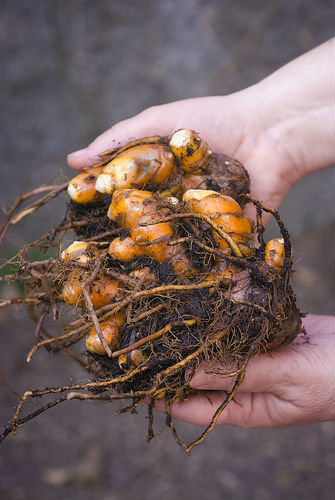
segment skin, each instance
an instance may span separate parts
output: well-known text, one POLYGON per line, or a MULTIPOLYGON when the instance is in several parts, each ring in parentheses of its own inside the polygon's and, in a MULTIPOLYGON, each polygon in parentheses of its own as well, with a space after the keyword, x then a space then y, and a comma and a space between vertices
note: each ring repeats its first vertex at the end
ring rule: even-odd
MULTIPOLYGON (((333 106, 334 73, 331 63, 334 53, 334 38, 284 66, 260 82, 239 92, 228 95, 185 100, 150 108, 131 118, 118 123, 98 137, 87 147, 68 156, 68 164, 77 171, 98 162, 100 152, 133 139, 151 135, 170 135, 180 128, 189 128, 197 131, 213 151, 235 157, 245 165, 251 178, 251 193, 263 203, 277 208, 291 187, 308 174, 333 166, 333 139, 334 135, 333 106)), ((257 355, 248 364, 245 378, 233 403, 229 405, 221 415, 218 423, 247 427, 275 426, 279 427, 325 421, 335 417, 333 388, 335 360, 334 347, 334 317, 309 315, 304 320, 307 336, 300 336, 292 343, 270 353, 257 355)), ((172 406, 172 415, 176 418, 196 424, 207 425, 216 409, 232 385, 232 380, 209 375, 209 365, 203 364, 189 383, 192 387, 209 391, 210 400, 199 395, 172 406)), ((158 408, 164 410, 164 402, 158 402, 158 408)))

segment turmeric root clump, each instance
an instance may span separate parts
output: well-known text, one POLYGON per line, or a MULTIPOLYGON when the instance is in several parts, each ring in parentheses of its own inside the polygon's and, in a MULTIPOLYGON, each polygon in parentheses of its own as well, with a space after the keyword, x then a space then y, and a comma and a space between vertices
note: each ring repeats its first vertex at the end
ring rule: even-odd
MULTIPOLYGON (((292 264, 292 250, 289 235, 277 211, 255 199, 249 194, 249 176, 241 163, 227 156, 212 152, 205 141, 193 130, 181 129, 168 138, 156 136, 137 140, 117 149, 103 152, 99 164, 79 174, 68 183, 69 202, 64 220, 48 236, 47 241, 59 249, 59 255, 49 261, 26 264, 25 253, 21 255, 24 266, 18 275, 31 284, 27 298, 36 320, 36 343, 28 359, 42 346, 52 346, 69 354, 94 374, 94 380, 88 383, 60 387, 54 392, 68 394, 56 400, 53 405, 68 399, 131 400, 131 404, 122 411, 134 411, 139 404, 149 401, 148 440, 154 436, 152 410, 155 400, 165 398, 168 424, 176 441, 188 452, 203 440, 214 427, 219 415, 233 398, 243 378, 248 361, 252 356, 292 341, 302 330, 301 318, 290 283, 292 264), (187 385, 185 374, 194 371, 202 360, 213 361, 213 368, 228 357, 234 368, 212 373, 235 377, 233 388, 222 401, 211 422, 199 438, 187 445, 179 438, 171 418, 170 404, 188 398, 196 392, 187 385), (44 337, 43 321, 50 312, 65 325, 65 333, 59 337, 44 337), (262 216, 264 212, 272 214, 278 226, 279 237, 265 242, 262 216), (243 212, 247 203, 256 206, 257 219, 253 222, 243 212), (81 341, 81 357, 71 351, 71 345, 81 341), (68 324, 63 319, 70 311, 73 316, 68 324), (68 244, 70 233, 74 243, 68 244)), ((50 394, 54 389, 45 389, 24 395, 7 432, 23 423, 18 416, 26 398, 50 394)), ((49 244, 38 239, 36 246, 49 244)))
POLYGON ((163 263, 169 261, 172 265, 176 273, 184 271, 189 267, 189 262, 185 255, 185 248, 179 243, 171 246, 171 242, 176 238, 176 232, 174 226, 171 222, 155 222, 158 213, 169 215, 173 211, 168 203, 164 203, 160 197, 148 191, 132 190, 119 190, 115 192, 108 210, 107 216, 129 232, 130 236, 122 239, 119 237, 114 239, 109 246, 108 251, 109 255, 121 261, 129 262, 138 257, 145 255, 154 259, 159 263, 163 263))

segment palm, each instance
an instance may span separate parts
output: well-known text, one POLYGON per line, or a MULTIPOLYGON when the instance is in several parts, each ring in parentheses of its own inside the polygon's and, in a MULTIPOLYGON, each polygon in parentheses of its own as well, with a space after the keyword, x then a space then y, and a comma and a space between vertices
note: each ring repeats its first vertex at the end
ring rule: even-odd
MULTIPOLYGON (((309 316, 305 321, 305 327, 308 333, 307 337, 299 337, 291 344, 271 353, 271 355, 262 354, 252 359, 247 366, 246 376, 234 400, 222 413, 218 423, 235 425, 247 428, 263 426, 281 426, 305 424, 331 418, 333 407, 332 395, 325 390, 334 374, 328 372, 334 370, 334 353, 331 348, 333 340, 333 318, 328 316, 309 316)), ((231 389, 232 384, 231 380, 209 375, 209 366, 202 365, 189 385, 204 391, 209 398, 202 395, 196 396, 173 406, 173 417, 200 425, 207 425, 216 409, 222 402, 225 396, 225 390, 231 389)), ((164 411, 163 402, 158 402, 156 407, 164 411)))
MULTIPOLYGON (((290 188, 300 177, 292 158, 281 142, 276 140, 276 127, 270 110, 262 111, 262 99, 252 87, 241 92, 224 97, 210 97, 186 100, 148 109, 134 117, 119 123, 101 135, 86 148, 70 156, 68 160, 70 166, 78 170, 96 163, 101 152, 134 139, 157 134, 168 136, 180 128, 190 128, 197 131, 206 140, 213 151, 226 154, 240 160, 248 170, 251 180, 251 193, 266 205, 278 207, 290 188)), ((231 403, 222 414, 219 422, 246 427, 291 425, 316 421, 329 418, 334 410, 326 388, 331 374, 326 371, 335 365, 332 359, 332 336, 328 334, 333 330, 333 318, 316 316, 306 319, 307 332, 313 335, 311 344, 305 343, 296 350, 296 344, 303 341, 298 339, 292 344, 273 352, 270 356, 260 355, 249 362, 245 379, 235 399, 238 404, 231 403), (322 367, 322 372, 317 370, 318 365, 322 367)), ((173 406, 173 415, 180 419, 203 425, 208 424, 216 408, 224 400, 225 391, 230 389, 227 379, 209 377, 202 366, 190 384, 197 388, 208 390, 212 402, 202 396, 195 396, 184 402, 173 406)), ((164 402, 157 401, 157 405, 165 410, 164 402)))
POLYGON ((225 97, 209 97, 180 101, 165 105, 151 108, 130 119, 119 123, 100 136, 89 145, 84 156, 69 159, 70 166, 77 169, 92 165, 98 160, 98 154, 118 143, 125 143, 133 139, 150 135, 170 135, 179 128, 190 128, 195 130, 206 140, 213 151, 226 154, 239 160, 246 166, 251 178, 251 192, 265 204, 278 207, 280 203, 291 186, 280 174, 284 167, 290 168, 291 162, 284 150, 279 149, 274 140, 267 134, 262 121, 262 115, 257 105, 248 90, 225 97))

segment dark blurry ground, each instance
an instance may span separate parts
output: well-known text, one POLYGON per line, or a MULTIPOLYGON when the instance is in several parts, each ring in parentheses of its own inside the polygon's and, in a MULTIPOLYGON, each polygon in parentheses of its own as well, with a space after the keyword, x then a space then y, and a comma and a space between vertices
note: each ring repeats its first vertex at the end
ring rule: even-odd
MULTIPOLYGON (((252 84, 283 64, 332 36, 333 5, 330 0, 307 2, 303 0, 209 1, 192 0, 138 1, 2 1, 0 14, 1 92, 1 205, 8 206, 18 194, 58 176, 61 171, 71 175, 64 162, 67 153, 84 145, 110 125, 151 105, 187 97, 226 93, 252 84)), ((327 500, 334 497, 334 429, 331 423, 278 430, 264 429, 246 431, 228 427, 217 428, 189 458, 178 446, 166 430, 150 446, 145 443, 145 414, 114 416, 112 406, 91 403, 70 402, 47 413, 20 429, 16 437, 10 437, 0 445, 0 499, 40 499, 173 500, 215 500, 219 499, 258 500, 327 500)), ((333 172, 325 171, 309 177, 296 186, 283 205, 281 212, 294 239, 296 262, 296 288, 301 309, 317 313, 333 313, 333 291, 334 219, 332 201, 334 191, 333 172)), ((63 357, 53 357, 41 351, 28 366, 23 360, 31 345, 33 328, 23 311, 1 311, 1 368, 17 391, 86 379, 86 374, 63 357)), ((62 202, 56 203, 9 232, 3 257, 8 257, 23 243, 39 235, 62 216, 62 202)), ((0 423, 6 423, 17 400, 2 384, 1 394, 0 423)), ((179 428, 187 434, 200 430, 179 423, 179 428)), ((164 428, 163 419, 158 419, 157 428, 164 428)))

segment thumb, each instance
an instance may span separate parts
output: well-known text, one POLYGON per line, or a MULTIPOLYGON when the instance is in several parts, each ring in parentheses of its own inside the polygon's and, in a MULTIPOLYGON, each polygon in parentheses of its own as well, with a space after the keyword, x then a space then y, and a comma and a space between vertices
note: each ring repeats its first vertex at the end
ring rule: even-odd
POLYGON ((68 165, 74 169, 78 170, 92 166, 100 160, 99 154, 106 150, 119 147, 132 140, 142 137, 154 135, 171 135, 177 127, 179 102, 150 107, 138 114, 128 119, 119 122, 100 135, 92 142, 87 147, 74 152, 68 155, 67 159, 68 165))
MULTIPOLYGON (((130 118, 116 124, 99 136, 85 148, 69 154, 67 159, 69 166, 77 170, 91 166, 100 161, 99 154, 104 151, 121 146, 132 140, 142 137, 155 135, 170 136, 175 131, 181 128, 189 128, 197 131, 205 141, 209 142, 214 150, 218 152, 226 152, 226 154, 234 154, 240 133, 238 126, 238 133, 234 135, 229 127, 230 133, 222 134, 222 113, 218 113, 218 109, 222 106, 222 99, 228 98, 219 96, 213 97, 204 97, 187 99, 157 106, 153 106, 130 118), (212 120, 217 114, 219 118, 212 120)), ((225 111, 228 124, 232 111, 235 107, 230 96, 225 102, 225 111)))

